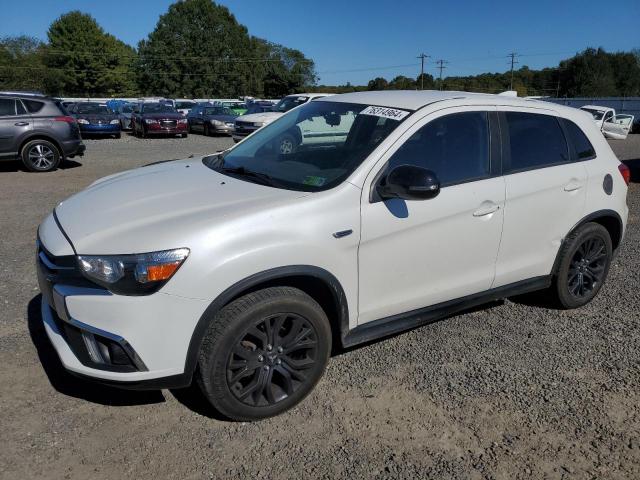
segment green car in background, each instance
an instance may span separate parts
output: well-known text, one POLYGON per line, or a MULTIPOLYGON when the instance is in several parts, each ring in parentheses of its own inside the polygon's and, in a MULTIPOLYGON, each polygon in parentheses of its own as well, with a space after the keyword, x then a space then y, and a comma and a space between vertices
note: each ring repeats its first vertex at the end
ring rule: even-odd
POLYGON ((241 101, 224 101, 219 104, 229 109, 236 115, 242 115, 246 113, 248 109, 246 103, 241 101))

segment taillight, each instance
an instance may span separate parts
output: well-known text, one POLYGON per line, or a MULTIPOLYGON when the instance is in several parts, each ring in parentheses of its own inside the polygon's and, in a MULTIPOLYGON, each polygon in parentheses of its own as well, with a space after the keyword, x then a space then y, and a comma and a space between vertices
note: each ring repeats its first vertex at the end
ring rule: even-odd
POLYGON ((626 184, 629 185, 631 178, 631 172, 628 166, 622 163, 621 162, 618 168, 626 184))
POLYGON ((57 116, 59 117, 55 117, 54 120, 55 121, 63 122, 72 124, 76 123, 76 119, 70 116, 57 116))

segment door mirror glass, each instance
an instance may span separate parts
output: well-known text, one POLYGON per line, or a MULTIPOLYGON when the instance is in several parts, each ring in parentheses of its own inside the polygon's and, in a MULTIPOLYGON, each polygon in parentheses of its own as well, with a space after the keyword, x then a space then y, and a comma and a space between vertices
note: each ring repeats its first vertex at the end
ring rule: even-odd
POLYGON ((440 190, 440 183, 434 172, 425 168, 413 165, 401 165, 391 170, 382 180, 378 187, 378 193, 382 199, 394 198, 398 198, 406 200, 424 200, 433 198, 439 194, 440 190))

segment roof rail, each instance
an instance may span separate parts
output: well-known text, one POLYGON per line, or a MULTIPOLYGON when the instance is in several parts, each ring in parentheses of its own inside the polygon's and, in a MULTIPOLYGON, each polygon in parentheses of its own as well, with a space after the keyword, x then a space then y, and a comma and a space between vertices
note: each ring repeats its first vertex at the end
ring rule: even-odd
POLYGON ((46 95, 41 92, 35 91, 17 91, 19 90, 11 91, 6 91, 2 90, 4 91, 0 91, 0 94, 9 95, 33 96, 36 97, 45 97, 46 95))

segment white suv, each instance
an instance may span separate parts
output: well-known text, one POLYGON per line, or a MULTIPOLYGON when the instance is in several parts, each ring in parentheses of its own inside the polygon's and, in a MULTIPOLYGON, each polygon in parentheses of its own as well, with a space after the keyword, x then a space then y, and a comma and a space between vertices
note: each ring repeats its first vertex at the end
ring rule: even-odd
POLYGON ((613 255, 622 240, 628 213, 626 198, 629 171, 619 162, 588 114, 576 109, 531 100, 456 92, 355 92, 324 98, 301 105, 222 154, 165 162, 106 177, 58 205, 38 230, 38 268, 45 328, 65 367, 76 374, 131 388, 184 387, 195 379, 216 410, 233 419, 251 420, 276 415, 301 401, 320 379, 332 350, 384 337, 489 301, 544 288, 559 308, 581 307, 594 298, 605 280, 613 255), (290 154, 279 151, 280 138, 316 122, 336 131, 321 139, 299 136, 290 154))

